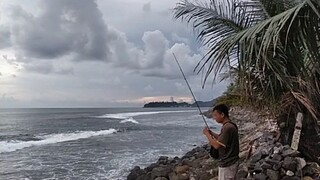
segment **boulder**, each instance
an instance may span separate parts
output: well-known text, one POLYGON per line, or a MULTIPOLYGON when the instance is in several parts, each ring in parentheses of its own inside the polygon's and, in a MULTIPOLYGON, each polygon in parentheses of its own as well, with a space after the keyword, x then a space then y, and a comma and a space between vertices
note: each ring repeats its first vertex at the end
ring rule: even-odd
POLYGON ((261 173, 257 174, 255 174, 254 177, 255 180, 266 180, 267 178, 267 176, 265 174, 261 173))
POLYGON ((295 175, 295 173, 289 170, 286 172, 286 175, 291 177, 295 175))
POLYGON ((264 169, 271 169, 272 167, 273 166, 267 163, 268 162, 264 162, 261 164, 261 168, 264 169))
POLYGON ((181 174, 177 174, 177 180, 188 180, 189 178, 189 174, 187 173, 183 173, 181 174))
POLYGON ((139 176, 144 175, 146 174, 145 170, 142 169, 141 170, 139 166, 135 166, 131 171, 127 177, 127 180, 136 180, 139 176))
POLYGON ((282 155, 285 157, 289 156, 292 157, 296 157, 301 153, 298 151, 294 150, 290 148, 291 149, 285 150, 283 151, 282 155))
POLYGON ((267 170, 267 176, 268 176, 270 180, 278 180, 279 178, 279 172, 277 171, 272 170, 268 169, 267 170))
POLYGON ((305 176, 304 175, 303 180, 312 180, 314 179, 309 176, 305 176))
POLYGON ((158 177, 153 180, 169 180, 167 178, 163 177, 158 177))
POLYGON ((172 170, 170 167, 166 166, 161 166, 153 168, 152 172, 151 170, 151 175, 152 179, 156 178, 157 177, 164 177, 168 178, 169 177, 169 173, 173 171, 172 170))
POLYGON ((272 156, 272 160, 279 161, 283 160, 282 159, 282 156, 278 154, 273 154, 272 156))
POLYGON ((302 158, 298 157, 296 157, 296 159, 298 166, 298 170, 299 170, 303 169, 306 165, 306 161, 302 158))
POLYGON ((287 170, 295 171, 297 166, 297 163, 295 159, 291 157, 286 157, 283 162, 282 168, 283 167, 287 170))
POLYGON ((296 176, 290 177, 292 176, 285 176, 280 180, 300 180, 302 179, 296 176))
POLYGON ((310 163, 309 163, 302 169, 304 177, 305 176, 313 176, 315 174, 320 174, 320 168, 318 164, 314 162, 310 163))
POLYGON ((189 166, 185 165, 181 166, 177 166, 175 169, 175 171, 177 174, 186 173, 188 170, 189 172, 189 166))
POLYGON ((258 162, 262 157, 262 155, 261 151, 257 151, 256 153, 252 155, 251 160, 251 162, 256 163, 254 162, 258 162))

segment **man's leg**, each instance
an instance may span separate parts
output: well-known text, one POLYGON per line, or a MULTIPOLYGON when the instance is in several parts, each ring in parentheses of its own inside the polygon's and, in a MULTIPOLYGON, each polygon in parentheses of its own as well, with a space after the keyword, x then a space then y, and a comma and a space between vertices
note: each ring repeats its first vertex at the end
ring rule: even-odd
POLYGON ((226 167, 220 168, 219 166, 219 180, 235 180, 236 178, 236 174, 238 169, 239 163, 240 162, 236 162, 236 163, 228 167, 226 167))

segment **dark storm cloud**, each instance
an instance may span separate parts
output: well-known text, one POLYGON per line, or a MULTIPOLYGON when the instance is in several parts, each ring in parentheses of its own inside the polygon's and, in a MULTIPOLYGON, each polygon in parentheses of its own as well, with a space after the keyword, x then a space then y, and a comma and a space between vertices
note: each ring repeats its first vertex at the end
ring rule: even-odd
POLYGON ((108 34, 108 29, 102 18, 102 14, 97 7, 96 1, 88 0, 55 0, 53 1, 41 1, 41 14, 37 16, 28 13, 19 6, 11 7, 11 17, 14 22, 12 26, 11 37, 13 43, 17 47, 28 57, 50 59, 60 57, 66 55, 74 55, 74 58, 80 60, 106 60, 110 52, 108 42, 113 35, 108 34))

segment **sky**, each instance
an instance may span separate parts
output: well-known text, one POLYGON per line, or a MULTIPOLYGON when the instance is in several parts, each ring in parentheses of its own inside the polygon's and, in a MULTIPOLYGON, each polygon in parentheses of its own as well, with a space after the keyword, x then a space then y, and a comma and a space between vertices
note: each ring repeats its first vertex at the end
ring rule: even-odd
POLYGON ((169 101, 172 96, 175 101, 192 102, 191 95, 173 58, 172 52, 176 55, 198 100, 210 100, 219 96, 224 92, 227 86, 228 82, 213 82, 211 78, 202 89, 203 76, 194 72, 194 68, 207 50, 197 42, 191 26, 182 21, 173 19, 173 9, 180 0, 56 0, 52 1, 44 0, 30 0, 26 1, 14 0, 0 0, 0 108, 35 107, 140 107, 145 103, 153 101, 169 101))

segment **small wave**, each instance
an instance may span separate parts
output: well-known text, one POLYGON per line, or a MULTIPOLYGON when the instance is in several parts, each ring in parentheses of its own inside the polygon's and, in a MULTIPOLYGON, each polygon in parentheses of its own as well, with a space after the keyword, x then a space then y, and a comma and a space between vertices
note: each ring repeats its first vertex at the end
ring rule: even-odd
POLYGON ((107 129, 109 130, 91 131, 82 131, 71 133, 52 134, 39 137, 42 140, 22 141, 0 141, 0 153, 8 152, 12 152, 21 149, 33 146, 37 146, 51 144, 69 141, 73 141, 75 140, 89 138, 94 136, 107 135, 112 134, 117 132, 117 130, 113 129, 107 129))
POLYGON ((135 124, 139 124, 139 122, 132 118, 127 118, 129 119, 125 119, 119 122, 121 123, 125 123, 130 122, 135 124))
POLYGON ((168 113, 174 113, 187 112, 191 112, 190 110, 188 111, 161 111, 145 112, 136 112, 120 113, 110 114, 106 114, 99 116, 93 116, 96 118, 107 118, 118 119, 122 119, 120 120, 131 118, 136 116, 145 115, 157 114, 168 113))

